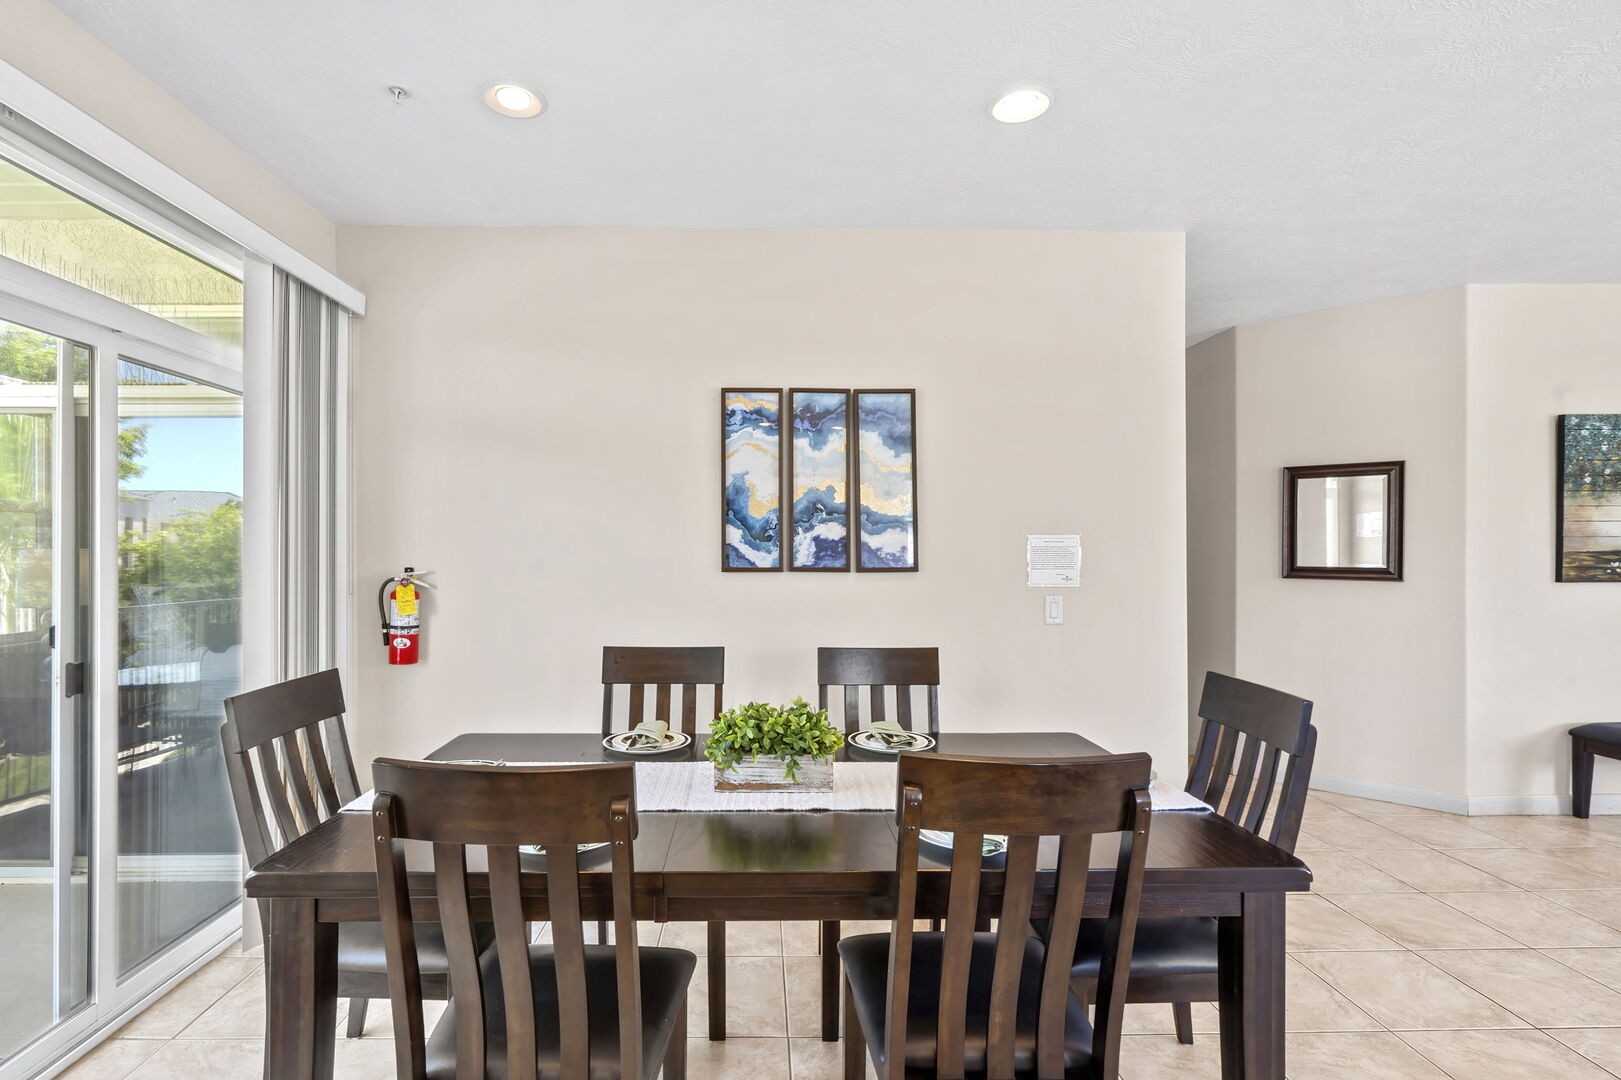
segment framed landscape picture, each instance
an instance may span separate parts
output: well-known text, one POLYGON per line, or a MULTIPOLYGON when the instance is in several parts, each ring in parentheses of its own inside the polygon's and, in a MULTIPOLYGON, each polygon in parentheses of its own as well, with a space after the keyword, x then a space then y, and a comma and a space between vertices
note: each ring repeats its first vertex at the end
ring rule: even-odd
POLYGON ((1560 582, 1621 582, 1621 414, 1567 414, 1559 417, 1559 500, 1556 580, 1560 582))
POLYGON ((788 486, 791 504, 787 567, 791 571, 850 571, 849 447, 850 397, 848 390, 790 389, 789 394, 788 486))
POLYGON ((853 393, 856 437, 856 476, 858 531, 856 570, 870 572, 916 571, 918 567, 918 510, 917 503, 915 398, 912 390, 858 390, 853 393))
POLYGON ((726 571, 780 571, 783 566, 781 530, 781 420, 782 394, 781 389, 723 388, 722 430, 723 528, 722 569, 726 571))

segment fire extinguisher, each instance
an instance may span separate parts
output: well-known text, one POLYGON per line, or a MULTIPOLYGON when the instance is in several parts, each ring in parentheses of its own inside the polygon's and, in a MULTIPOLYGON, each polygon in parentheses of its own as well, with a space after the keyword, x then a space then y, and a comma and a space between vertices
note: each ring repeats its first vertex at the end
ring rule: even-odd
POLYGON ((392 665, 413 665, 418 662, 421 630, 420 589, 433 587, 421 578, 428 571, 417 571, 408 565, 401 574, 385 579, 379 590, 378 598, 383 640, 388 652, 388 662, 392 665))

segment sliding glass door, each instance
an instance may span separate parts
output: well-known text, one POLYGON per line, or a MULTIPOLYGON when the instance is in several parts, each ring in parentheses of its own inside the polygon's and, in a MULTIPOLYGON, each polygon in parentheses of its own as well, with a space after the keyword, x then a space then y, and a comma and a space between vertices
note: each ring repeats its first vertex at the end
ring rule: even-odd
POLYGON ((240 849, 219 740, 224 700, 242 688, 241 638, 242 404, 239 395, 122 359, 118 370, 118 635, 117 650, 119 971, 129 971, 238 901, 241 891, 240 849))
POLYGON ((0 1080, 25 1076, 178 975, 233 933, 241 889, 240 848, 219 745, 224 699, 241 690, 243 431, 239 376, 231 371, 0 295, 0 1080))
POLYGON ((90 740, 82 679, 86 623, 82 606, 88 595, 89 348, 6 319, 0 310, 0 950, 6 974, 0 981, 0 1061, 85 1004, 91 995, 90 790, 90 740))

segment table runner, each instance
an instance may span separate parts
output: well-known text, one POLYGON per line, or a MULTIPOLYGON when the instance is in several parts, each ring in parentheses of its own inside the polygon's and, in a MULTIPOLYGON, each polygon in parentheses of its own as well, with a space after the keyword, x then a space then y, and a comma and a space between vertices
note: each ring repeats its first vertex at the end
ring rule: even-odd
MULTIPOLYGON (((834 783, 830 792, 795 791, 735 792, 714 790, 714 766, 708 762, 635 761, 638 812, 894 811, 896 803, 896 763, 836 762, 833 767, 834 783)), ((1153 781, 1150 790, 1154 811, 1209 811, 1209 805, 1158 779, 1153 781)), ((369 790, 342 808, 344 812, 369 812, 374 792, 369 790)), ((581 764, 577 762, 508 761, 501 764, 521 766, 581 764)))

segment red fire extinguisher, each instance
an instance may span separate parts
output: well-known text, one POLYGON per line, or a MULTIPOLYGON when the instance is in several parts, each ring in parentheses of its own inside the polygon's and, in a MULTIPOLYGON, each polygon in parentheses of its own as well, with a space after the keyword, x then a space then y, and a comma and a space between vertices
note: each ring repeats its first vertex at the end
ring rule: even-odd
POLYGON ((417 571, 408 565, 401 574, 385 579, 380 588, 378 596, 384 643, 388 650, 388 662, 392 665, 413 665, 418 662, 421 632, 420 589, 433 587, 420 578, 428 571, 417 571))

